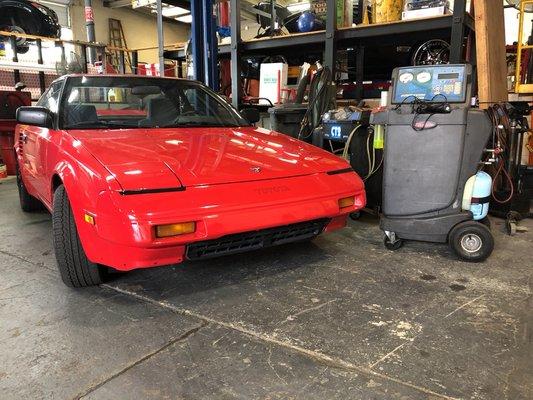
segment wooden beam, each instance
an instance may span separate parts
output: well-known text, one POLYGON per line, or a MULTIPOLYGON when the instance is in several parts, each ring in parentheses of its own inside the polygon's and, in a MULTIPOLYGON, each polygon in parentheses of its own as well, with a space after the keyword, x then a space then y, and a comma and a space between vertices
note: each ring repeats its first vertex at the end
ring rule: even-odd
POLYGON ((479 100, 481 108, 486 108, 490 105, 486 102, 494 102, 507 101, 508 97, 507 84, 507 68, 506 59, 505 36, 504 9, 502 4, 495 5, 494 0, 474 0, 475 26, 477 65, 478 91, 479 100))

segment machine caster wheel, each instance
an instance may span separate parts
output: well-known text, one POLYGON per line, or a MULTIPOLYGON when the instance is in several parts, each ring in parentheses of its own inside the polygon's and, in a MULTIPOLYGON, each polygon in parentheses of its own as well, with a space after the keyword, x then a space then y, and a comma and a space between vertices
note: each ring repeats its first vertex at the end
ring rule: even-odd
POLYGON ((403 245, 403 240, 401 239, 396 239, 395 241, 391 241, 387 235, 385 235, 383 241, 386 248, 393 251, 400 249, 403 245))
POLYGON ((522 215, 520 213, 513 211, 511 211, 507 214, 506 219, 506 227, 508 235, 513 236, 517 233, 517 228, 518 222, 522 219, 522 215))
POLYGON ((351 219, 355 221, 359 220, 361 217, 361 213, 360 211, 358 212, 354 212, 349 214, 350 219, 351 219))
POLYGON ((507 232, 509 236, 513 236, 516 235, 517 229, 517 225, 516 221, 508 220, 506 222, 506 226, 507 232))
POLYGON ((473 262, 481 262, 490 256, 494 248, 494 239, 488 227, 483 223, 475 221, 466 221, 455 226, 449 233, 449 245, 460 258, 466 261, 473 262))

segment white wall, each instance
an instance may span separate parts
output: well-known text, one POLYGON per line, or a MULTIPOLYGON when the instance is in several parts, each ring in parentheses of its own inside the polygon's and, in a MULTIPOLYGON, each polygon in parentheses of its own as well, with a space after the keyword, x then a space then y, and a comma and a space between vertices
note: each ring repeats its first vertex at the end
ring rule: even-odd
MULTIPOLYGON (((518 41, 519 22, 518 15, 518 10, 512 8, 508 8, 504 10, 505 14, 505 26, 506 44, 511 44, 518 41)), ((533 13, 526 13, 524 20, 524 26, 523 30, 524 36, 522 41, 525 43, 531 33, 532 25, 533 13)))
MULTIPOLYGON (((156 21, 155 17, 148 16, 135 11, 128 7, 117 8, 113 9, 104 7, 101 0, 93 0, 93 4, 95 27, 96 41, 104 43, 108 43, 108 18, 113 18, 121 21, 128 48, 139 48, 157 46, 157 40, 156 21)), ((87 40, 84 15, 84 7, 83 0, 74 0, 71 5, 70 10, 71 21, 74 39, 79 40, 87 40)), ((189 32, 189 26, 184 24, 177 24, 164 22, 164 32, 165 44, 170 44, 178 42, 184 42, 188 40, 189 32)), ((139 61, 153 63, 157 62, 157 49, 139 52, 139 61)))

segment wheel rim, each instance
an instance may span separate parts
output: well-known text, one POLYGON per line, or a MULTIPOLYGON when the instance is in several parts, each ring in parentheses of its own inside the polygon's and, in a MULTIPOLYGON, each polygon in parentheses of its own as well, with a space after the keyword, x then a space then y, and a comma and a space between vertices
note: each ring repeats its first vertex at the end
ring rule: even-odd
POLYGON ((463 250, 469 253, 474 253, 480 250, 482 246, 482 240, 480 236, 476 234, 471 233, 464 235, 461 239, 461 246, 463 250))
MULTIPOLYGON (((23 34, 27 33, 21 27, 13 25, 14 26, 3 26, 1 29, 5 31, 10 32, 22 34, 23 34)), ((16 44, 17 46, 21 46, 25 44, 26 43, 26 39, 25 38, 17 37, 16 40, 16 44)))

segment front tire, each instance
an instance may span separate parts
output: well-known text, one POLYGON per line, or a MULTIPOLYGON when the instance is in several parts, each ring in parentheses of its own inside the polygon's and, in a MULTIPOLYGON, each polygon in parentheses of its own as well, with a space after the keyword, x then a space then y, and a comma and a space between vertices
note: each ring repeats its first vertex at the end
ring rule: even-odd
POLYGON ((63 281, 67 286, 76 288, 92 286, 103 283, 107 277, 107 269, 100 265, 90 262, 87 258, 80 241, 70 203, 67 194, 63 185, 59 185, 54 194, 52 219, 53 227, 53 238, 55 254, 60 274, 63 281))
POLYGON ((451 231, 449 235, 449 244, 456 254, 463 260, 471 262, 479 262, 483 261, 490 256, 494 248, 494 239, 488 227, 482 223, 474 221, 466 221, 455 226, 451 231))

